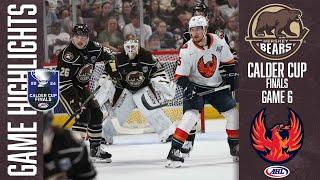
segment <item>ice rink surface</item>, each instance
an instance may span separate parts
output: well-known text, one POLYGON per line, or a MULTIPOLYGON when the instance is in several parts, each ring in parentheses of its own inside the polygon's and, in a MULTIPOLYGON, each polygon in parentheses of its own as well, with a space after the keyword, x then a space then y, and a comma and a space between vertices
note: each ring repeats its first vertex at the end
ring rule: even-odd
POLYGON ((167 155, 172 143, 160 144, 157 134, 127 135, 116 136, 114 139, 114 145, 104 147, 112 154, 112 163, 108 164, 104 164, 94 163, 98 173, 97 179, 100 180, 201 180, 238 180, 238 163, 233 162, 229 152, 225 130, 225 120, 215 120, 213 121, 206 121, 206 133, 197 133, 194 148, 189 158, 185 159, 185 162, 181 168, 169 169, 164 167, 167 155))

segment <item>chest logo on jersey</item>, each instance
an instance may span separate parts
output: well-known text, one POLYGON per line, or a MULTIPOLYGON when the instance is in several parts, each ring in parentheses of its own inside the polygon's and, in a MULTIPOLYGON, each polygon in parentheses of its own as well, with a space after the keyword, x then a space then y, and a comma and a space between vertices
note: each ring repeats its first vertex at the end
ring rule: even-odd
POLYGON ((73 60, 74 56, 71 52, 67 52, 64 56, 64 60, 66 61, 70 61, 73 60))
POLYGON ((83 83, 88 82, 93 72, 93 64, 87 64, 83 66, 79 71, 77 75, 77 77, 78 81, 83 83))
POLYGON ((203 77, 208 78, 212 77, 215 72, 217 65, 217 60, 216 56, 212 54, 212 56, 211 61, 209 61, 205 63, 204 60, 203 56, 199 59, 197 64, 197 68, 199 72, 203 77))
POLYGON ((133 71, 129 73, 128 73, 126 77, 126 81, 130 86, 135 87, 139 87, 143 82, 145 78, 142 72, 138 71, 133 71))

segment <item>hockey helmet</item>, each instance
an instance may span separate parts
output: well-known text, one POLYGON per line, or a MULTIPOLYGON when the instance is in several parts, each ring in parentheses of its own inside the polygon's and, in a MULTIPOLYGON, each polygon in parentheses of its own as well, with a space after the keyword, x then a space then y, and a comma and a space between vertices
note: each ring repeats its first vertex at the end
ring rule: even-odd
POLYGON ((89 41, 89 27, 85 24, 79 24, 75 25, 72 31, 73 33, 72 39, 72 43, 79 49, 84 49, 87 45, 89 41))
POLYGON ((127 54, 130 60, 134 59, 139 52, 139 40, 134 40, 130 39, 132 40, 128 40, 124 42, 124 50, 126 54, 126 56, 127 54))
POLYGON ((198 27, 199 26, 205 28, 208 26, 208 22, 206 18, 203 16, 194 16, 190 19, 189 24, 189 30, 194 27, 198 27))
POLYGON ((192 14, 193 16, 200 15, 197 13, 203 13, 203 16, 207 17, 208 15, 208 7, 203 3, 198 3, 194 6, 193 10, 193 14, 192 14))
POLYGON ((89 36, 89 28, 87 24, 76 24, 73 29, 73 31, 72 29, 73 35, 84 36, 89 36))

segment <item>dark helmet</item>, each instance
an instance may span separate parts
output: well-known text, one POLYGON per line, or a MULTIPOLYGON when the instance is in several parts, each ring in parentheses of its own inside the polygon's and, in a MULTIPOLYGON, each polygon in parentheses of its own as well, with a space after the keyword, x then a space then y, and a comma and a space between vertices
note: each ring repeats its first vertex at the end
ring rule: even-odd
POLYGON ((208 7, 203 3, 198 3, 194 6, 193 11, 193 16, 195 16, 195 13, 198 12, 203 12, 205 17, 209 16, 208 15, 208 7))
POLYGON ((76 24, 73 29, 73 31, 72 29, 73 35, 88 36, 89 36, 89 28, 87 24, 76 24))

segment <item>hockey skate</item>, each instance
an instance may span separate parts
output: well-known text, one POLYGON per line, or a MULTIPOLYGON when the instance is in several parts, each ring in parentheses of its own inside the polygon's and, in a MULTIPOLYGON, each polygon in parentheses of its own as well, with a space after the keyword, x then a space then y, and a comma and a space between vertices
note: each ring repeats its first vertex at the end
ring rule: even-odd
POLYGON ((193 142, 191 141, 185 141, 185 142, 181 149, 181 153, 183 158, 187 158, 190 157, 190 152, 192 151, 193 147, 193 142))
POLYGON ((230 154, 233 158, 234 163, 235 162, 238 162, 239 160, 239 139, 236 139, 228 138, 228 142, 230 149, 230 154))
POLYGON ((175 148, 172 147, 169 152, 168 156, 167 157, 167 161, 165 167, 168 168, 177 168, 181 167, 181 166, 184 162, 184 160, 181 154, 181 151, 179 149, 175 148))
POLYGON ((101 146, 92 147, 91 145, 90 150, 90 154, 92 158, 92 161, 98 163, 110 163, 111 161, 111 159, 112 155, 108 153, 108 152, 104 150, 102 146, 100 145, 101 146))

